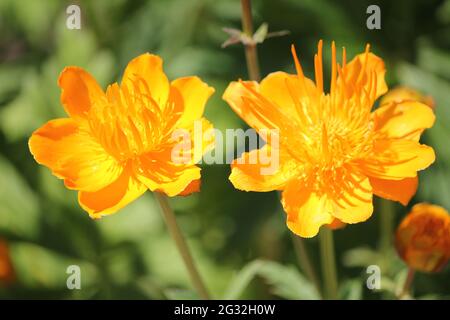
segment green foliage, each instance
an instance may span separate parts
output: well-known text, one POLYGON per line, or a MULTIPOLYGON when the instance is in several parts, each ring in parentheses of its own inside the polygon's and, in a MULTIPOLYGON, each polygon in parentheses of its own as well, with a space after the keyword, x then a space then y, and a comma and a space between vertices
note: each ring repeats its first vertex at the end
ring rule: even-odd
MULTIPOLYGON (((221 44, 228 38, 222 27, 241 28, 239 1, 217 0, 165 0, 137 1, 115 0, 78 1, 82 11, 82 30, 69 30, 65 27, 67 2, 55 0, 0 0, 0 238, 7 241, 16 277, 12 284, 0 287, 0 298, 117 299, 196 299, 181 260, 163 222, 158 207, 148 193, 117 214, 94 222, 78 206, 75 192, 65 189, 62 182, 35 162, 28 149, 27 140, 34 130, 52 118, 66 116, 59 100, 58 76, 65 66, 76 65, 87 69, 104 88, 111 82, 118 81, 127 62, 143 52, 157 53, 164 58, 164 67, 170 79, 195 74, 217 89, 207 106, 206 115, 218 129, 246 127, 220 97, 230 81, 247 78, 244 51, 238 44, 221 50, 221 44), (82 291, 66 289, 67 267, 74 264, 82 269, 82 291)), ((366 8, 372 1, 291 0, 277 1, 253 1, 255 27, 260 25, 257 34, 259 58, 263 75, 279 70, 294 72, 289 46, 295 43, 306 75, 313 77, 313 55, 319 38, 347 47, 348 57, 363 51, 366 42, 370 42, 374 52, 385 59, 389 86, 407 85, 434 97, 437 120, 435 126, 425 134, 424 141, 436 149, 437 163, 420 175, 419 191, 410 204, 422 201, 432 202, 450 209, 450 150, 447 145, 450 138, 450 0, 377 1, 382 11, 382 30, 366 30, 366 8), (290 30, 290 35, 265 39, 271 31, 290 30)), ((298 269, 295 254, 277 197, 274 193, 248 193, 235 190, 227 179, 230 171, 228 165, 203 166, 202 192, 187 198, 176 198, 171 201, 198 265, 214 297, 229 299, 251 298, 316 299, 320 297, 315 288, 298 269)), ((380 247, 378 206, 373 216, 367 223, 348 226, 335 232, 340 284, 340 299, 395 299, 406 275, 406 268, 393 250, 380 247), (378 264, 382 272, 382 290, 371 291, 366 288, 366 266, 378 264)), ((418 274, 413 296, 423 299, 447 299, 450 292, 449 268, 436 275, 418 274)), ((315 268, 319 273, 316 239, 309 239, 305 241, 315 268)), ((395 223, 406 213, 408 208, 395 205, 395 223)), ((331 56, 327 45, 324 51, 324 70, 329 70, 331 56)))

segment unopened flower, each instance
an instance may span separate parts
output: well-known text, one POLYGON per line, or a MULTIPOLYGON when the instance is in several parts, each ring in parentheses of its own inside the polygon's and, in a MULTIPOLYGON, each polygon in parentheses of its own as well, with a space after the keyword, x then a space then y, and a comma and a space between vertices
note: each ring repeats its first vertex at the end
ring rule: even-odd
POLYGON ((14 279, 14 272, 10 255, 10 253, 8 245, 5 240, 0 239, 0 285, 3 284, 10 284, 14 279))
POLYGON ((435 156, 433 149, 418 142, 420 133, 433 125, 435 117, 431 109, 422 103, 415 101, 407 101, 396 104, 389 104, 372 111, 375 100, 388 90, 384 79, 385 69, 382 59, 369 52, 369 45, 364 53, 358 55, 347 64, 344 50, 341 64, 336 63, 336 53, 334 41, 332 45, 332 64, 330 93, 324 93, 322 54, 322 41, 320 41, 315 59, 315 83, 304 76, 294 48, 292 50, 297 71, 296 75, 279 72, 271 73, 259 83, 252 81, 231 82, 223 96, 234 111, 252 127, 259 132, 264 129, 278 130, 277 145, 272 145, 270 138, 262 148, 245 153, 232 163, 231 181, 236 188, 247 191, 264 191, 281 190, 283 207, 287 214, 287 226, 295 233, 304 237, 313 237, 318 233, 320 226, 332 223, 336 218, 344 223, 358 223, 366 220, 373 214, 372 199, 373 194, 406 204, 417 190, 417 171, 424 169, 434 162, 435 156), (260 169, 268 164, 250 164, 245 160, 252 155, 267 151, 279 153, 279 166, 275 173, 263 175, 260 169))
MULTIPOLYGON (((190 161, 179 162, 173 159, 172 150, 179 142, 173 133, 180 128, 191 132, 196 121, 208 129, 212 125, 202 117, 206 102, 214 90, 197 77, 185 77, 169 82, 163 70, 161 57, 149 54, 144 54, 130 61, 125 71, 121 83, 114 83, 104 92, 90 74, 78 67, 68 67, 63 70, 58 83, 62 90, 61 101, 70 118, 53 119, 34 132, 29 141, 30 150, 37 162, 50 168, 54 175, 64 180, 65 186, 70 189, 79 190, 78 199, 81 206, 94 218, 113 213, 143 194, 147 189, 164 193, 170 196, 189 193, 199 189, 200 168, 194 164, 199 156, 192 156, 190 161)), ((210 142, 197 139, 197 144, 206 144, 210 142)), ((198 147, 192 140, 191 148, 198 147)))
POLYGON ((395 245, 400 256, 410 267, 416 270, 427 272, 437 272, 443 268, 450 258, 450 214, 442 207, 425 203, 421 203, 414 206, 411 211, 403 220, 397 229, 395 245))

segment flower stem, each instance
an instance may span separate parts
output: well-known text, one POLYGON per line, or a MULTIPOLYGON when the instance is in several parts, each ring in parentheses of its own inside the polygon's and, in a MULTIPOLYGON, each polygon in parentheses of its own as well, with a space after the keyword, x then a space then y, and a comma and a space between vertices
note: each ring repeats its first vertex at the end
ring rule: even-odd
POLYGON ((381 241, 380 245, 382 251, 386 252, 391 247, 392 243, 392 236, 394 233, 394 202, 384 199, 379 199, 380 203, 380 237, 381 241))
MULTIPOLYGON (((249 43, 245 45, 245 51, 247 67, 250 79, 256 81, 260 81, 260 71, 257 52, 257 48, 256 43, 249 43)), ((251 10, 251 0, 241 0, 242 16, 242 27, 243 31, 248 37, 252 38, 253 34, 253 22, 251 10)))
POLYGON ((320 233, 320 241, 321 259, 322 269, 324 284, 325 298, 329 300, 334 300, 338 298, 337 293, 338 288, 334 249, 333 232, 332 230, 326 227, 322 227, 320 233))
POLYGON ((414 280, 415 274, 415 270, 411 268, 409 268, 408 271, 407 277, 406 277, 404 285, 402 290, 399 296, 398 295, 398 299, 402 299, 411 295, 410 290, 411 292, 411 287, 414 280))
POLYGON ((320 282, 317 276, 312 263, 309 257, 305 243, 304 239, 292 233, 292 239, 298 262, 301 268, 305 273, 309 279, 314 285, 319 295, 322 295, 321 290, 320 282))
POLYGON ((166 195, 162 194, 163 193, 154 192, 155 197, 159 203, 167 226, 172 237, 183 260, 192 282, 200 298, 206 300, 210 299, 209 294, 199 273, 196 267, 193 259, 189 249, 180 229, 178 225, 173 211, 170 206, 166 195))

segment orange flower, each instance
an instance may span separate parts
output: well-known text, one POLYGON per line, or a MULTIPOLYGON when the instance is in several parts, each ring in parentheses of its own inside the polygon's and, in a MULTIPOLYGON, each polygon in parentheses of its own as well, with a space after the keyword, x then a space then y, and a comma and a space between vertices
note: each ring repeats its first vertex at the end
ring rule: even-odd
MULTIPOLYGON (((165 193, 169 196, 175 196, 186 191, 198 191, 200 175, 200 168, 194 164, 198 160, 198 153, 189 160, 184 162, 172 160, 172 150, 179 141, 172 135, 177 129, 184 129, 191 133, 195 121, 199 121, 203 128, 211 128, 210 123, 202 117, 206 102, 214 90, 197 77, 185 77, 169 82, 163 70, 161 57, 146 53, 132 60, 128 65, 124 73, 121 84, 114 83, 104 92, 90 74, 78 67, 66 67, 61 74, 58 83, 62 90, 61 101, 69 117, 50 121, 33 133, 29 141, 30 150, 37 162, 50 168, 57 177, 63 179, 67 188, 77 190, 79 203, 94 219, 115 212, 140 196, 148 189, 165 193)), ((204 147, 211 141, 200 141, 204 147)))
POLYGON ((12 282, 14 279, 14 273, 12 263, 10 258, 8 246, 6 242, 4 240, 0 239, 0 284, 5 283, 3 284, 8 284, 12 282))
POLYGON ((397 229, 396 238, 396 247, 399 254, 404 261, 412 268, 420 271, 429 272, 437 272, 443 268, 450 258, 450 216, 446 210, 442 207, 425 203, 421 203, 414 206, 411 212, 406 216, 397 229))
POLYGON ((388 90, 384 79, 385 69, 383 61, 369 51, 369 45, 364 53, 358 55, 347 64, 343 48, 342 66, 336 62, 336 52, 334 42, 332 48, 331 90, 327 95, 323 91, 322 40, 315 58, 316 83, 305 77, 293 46, 292 50, 297 71, 296 75, 279 72, 271 73, 259 83, 251 81, 231 82, 223 96, 234 111, 258 132, 269 129, 278 131, 279 146, 266 139, 267 144, 260 149, 246 153, 232 163, 231 181, 236 188, 247 191, 263 191, 282 190, 282 203, 287 215, 287 226, 295 233, 304 237, 314 237, 321 226, 332 223, 334 218, 346 223, 356 223, 364 221, 370 217, 373 211, 372 194, 406 204, 415 193, 417 186, 417 171, 424 169, 435 161, 434 149, 418 143, 420 133, 433 125, 435 118, 430 108, 419 102, 411 101, 386 105, 371 112, 375 100, 388 90), (270 175, 261 175, 261 169, 267 164, 259 163, 251 165, 245 159, 266 151, 279 153, 279 166, 277 171, 270 175))
POLYGON ((418 101, 427 105, 434 110, 434 99, 430 96, 425 96, 418 92, 410 88, 400 86, 390 90, 386 95, 384 95, 380 101, 380 105, 391 103, 399 103, 405 101, 418 101))

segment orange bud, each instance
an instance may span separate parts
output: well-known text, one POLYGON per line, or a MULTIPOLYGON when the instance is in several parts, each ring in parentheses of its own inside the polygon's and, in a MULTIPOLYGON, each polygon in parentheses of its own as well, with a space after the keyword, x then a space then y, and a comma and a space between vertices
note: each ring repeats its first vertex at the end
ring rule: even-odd
POLYGON ((4 240, 0 239, 0 285, 3 284, 7 284, 11 283, 14 279, 14 273, 11 260, 10 258, 9 251, 7 244, 4 240))
POLYGON ((426 96, 417 91, 407 87, 399 86, 389 91, 383 96, 380 102, 380 105, 393 102, 398 103, 404 101, 417 101, 423 103, 433 109, 435 104, 434 99, 430 96, 426 96))
POLYGON ((446 210, 439 206, 421 203, 414 206, 411 212, 406 216, 397 229, 395 245, 400 257, 413 269, 425 272, 438 272, 443 268, 450 258, 450 216, 446 210))

